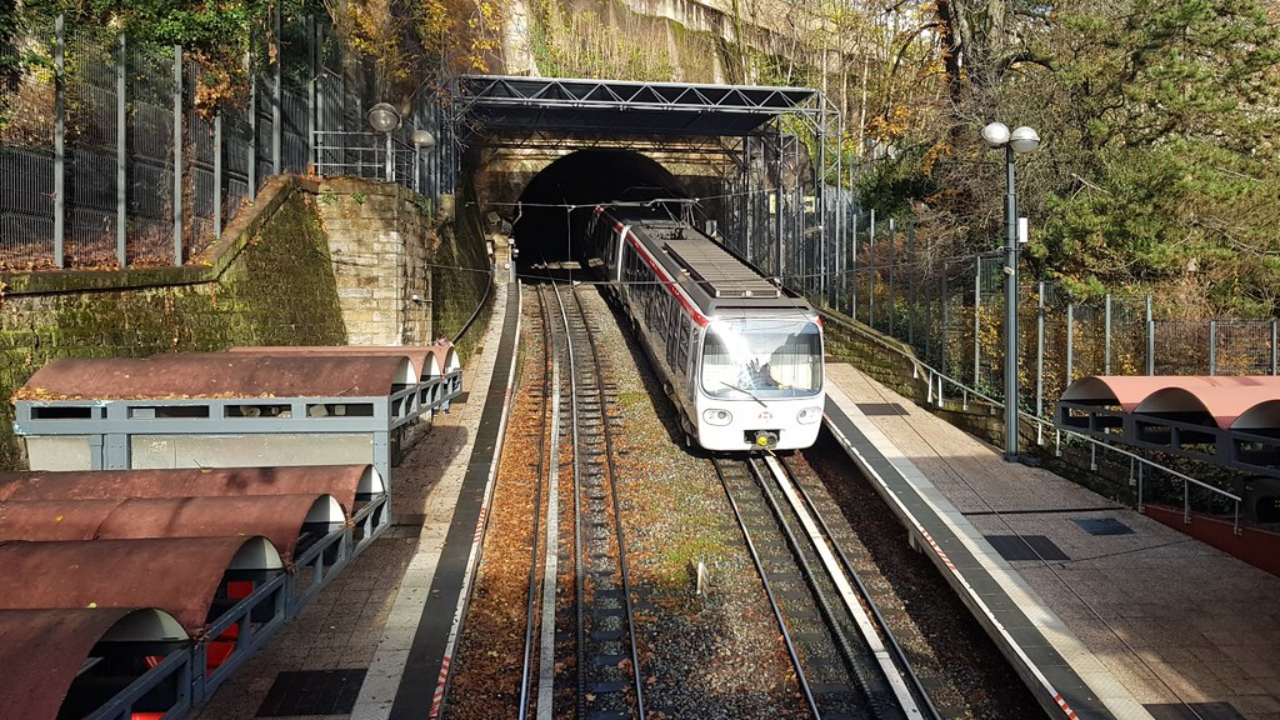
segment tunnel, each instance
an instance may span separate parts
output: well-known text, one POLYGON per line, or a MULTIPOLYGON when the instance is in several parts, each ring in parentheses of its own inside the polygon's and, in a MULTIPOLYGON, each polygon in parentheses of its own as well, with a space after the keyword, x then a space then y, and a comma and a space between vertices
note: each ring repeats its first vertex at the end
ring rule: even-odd
POLYGON ((580 258, 577 243, 582 226, 595 205, 621 200, 645 200, 660 197, 685 197, 680 183, 674 175, 655 161, 635 151, 614 149, 591 149, 577 151, 555 160, 531 180, 520 197, 520 209, 513 227, 513 234, 518 248, 517 271, 522 275, 544 275, 547 268, 561 268, 574 265, 580 258))

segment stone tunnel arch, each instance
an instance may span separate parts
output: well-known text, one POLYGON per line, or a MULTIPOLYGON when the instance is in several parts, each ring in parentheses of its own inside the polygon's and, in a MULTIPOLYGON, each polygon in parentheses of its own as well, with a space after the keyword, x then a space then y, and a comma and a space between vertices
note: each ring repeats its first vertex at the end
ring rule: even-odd
POLYGON ((536 265, 555 263, 577 259, 576 239, 571 229, 569 207, 574 206, 592 206, 617 200, 685 196, 682 182, 658 162, 638 152, 619 149, 589 149, 572 152, 550 163, 529 182, 520 196, 520 209, 511 231, 520 251, 517 261, 517 271, 524 274, 536 265))

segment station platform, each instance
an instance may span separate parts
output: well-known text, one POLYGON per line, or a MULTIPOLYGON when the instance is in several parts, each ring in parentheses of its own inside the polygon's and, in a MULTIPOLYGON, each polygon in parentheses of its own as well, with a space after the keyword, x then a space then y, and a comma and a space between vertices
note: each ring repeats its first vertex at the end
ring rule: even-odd
POLYGON ((495 284, 494 311, 480 345, 471 354, 463 375, 463 396, 454 400, 449 413, 434 415, 432 425, 392 472, 392 526, 354 563, 241 667, 214 696, 188 716, 201 720, 246 720, 253 718, 305 720, 377 720, 430 717, 440 679, 447 670, 446 647, 473 546, 502 425, 515 357, 514 342, 518 326, 518 293, 515 285, 495 284))
POLYGON ((845 364, 828 364, 827 425, 903 521, 917 546, 926 552, 1053 717, 1177 720, 1280 720, 1280 579, 1044 470, 1005 461, 1000 453, 845 364))

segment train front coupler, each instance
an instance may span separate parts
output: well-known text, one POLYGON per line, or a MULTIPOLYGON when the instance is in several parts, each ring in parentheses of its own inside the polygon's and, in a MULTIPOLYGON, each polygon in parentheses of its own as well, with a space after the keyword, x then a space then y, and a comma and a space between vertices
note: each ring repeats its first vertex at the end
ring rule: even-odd
POLYGON ((777 446, 779 439, 779 435, 778 431, 772 430, 756 430, 752 442, 753 449, 758 450, 772 450, 777 446))

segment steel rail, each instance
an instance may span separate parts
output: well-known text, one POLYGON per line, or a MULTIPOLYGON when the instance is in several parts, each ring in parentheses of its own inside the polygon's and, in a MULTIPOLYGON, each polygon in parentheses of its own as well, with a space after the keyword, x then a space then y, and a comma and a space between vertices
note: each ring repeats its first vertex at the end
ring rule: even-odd
MULTIPOLYGON (((925 689, 919 676, 915 671, 901 646, 897 641, 879 608, 872 600, 870 592, 839 544, 831 540, 828 545, 833 548, 844 570, 856 588, 865 605, 870 611, 878 624, 882 629, 882 636, 911 685, 918 700, 933 720, 942 720, 942 717, 925 689)), ((780 456, 776 458, 779 464, 790 477, 793 485, 802 498, 826 538, 834 538, 834 535, 809 493, 797 479, 796 475, 784 458, 780 456)))
POLYGON ((538 450, 536 468, 537 482, 535 492, 532 544, 526 611, 526 622, 518 720, 525 720, 528 714, 532 677, 532 656, 538 581, 539 536, 541 520, 542 497, 544 482, 546 439, 550 424, 549 407, 545 400, 551 388, 551 373, 550 352, 554 349, 550 325, 542 289, 538 288, 539 309, 544 343, 542 393, 544 400, 542 404, 542 419, 537 446, 538 450))
POLYGON ((780 604, 775 595, 766 570, 727 478, 723 460, 712 458, 711 462, 741 531, 749 554, 755 567, 779 628, 783 641, 796 673, 796 679, 813 717, 821 719, 821 714, 795 646, 788 623, 783 615, 780 604))
POLYGON ((744 461, 760 487, 761 494, 774 516, 780 533, 786 541, 801 576, 810 590, 814 601, 847 670, 857 682, 875 718, 886 718, 885 704, 878 694, 871 691, 871 681, 859 665, 856 654, 840 622, 837 611, 822 588, 818 586, 819 574, 804 554, 801 543, 784 515, 784 509, 769 487, 766 481, 766 474, 760 470, 754 457, 744 461))
MULTIPOLYGON (((558 306, 565 333, 565 343, 570 380, 571 426, 573 454, 575 577, 577 636, 576 650, 577 666, 576 718, 588 718, 586 706, 585 639, 584 635, 585 575, 583 567, 582 516, 580 500, 580 469, 578 447, 578 436, 577 373, 570 325, 566 309, 558 286, 553 278, 549 278, 558 306)), ((558 435, 555 442, 560 442, 558 435)))
MULTIPOLYGON (((557 609, 557 593, 559 578, 558 546, 559 542, 559 484, 562 387, 560 373, 560 351, 554 340, 557 334, 553 331, 548 334, 553 340, 550 350, 549 362, 554 392, 545 394, 544 409, 550 407, 551 423, 547 436, 549 440, 547 475, 548 479, 547 502, 547 549, 543 561, 542 625, 541 629, 539 694, 537 701, 537 717, 541 720, 551 720, 555 713, 555 617, 557 609)), ((572 352, 572 341, 566 324, 562 342, 571 358, 572 352)), ((548 312, 548 328, 556 327, 548 312)), ((558 291, 553 284, 552 289, 556 294, 557 304, 562 306, 559 300, 558 291)))

